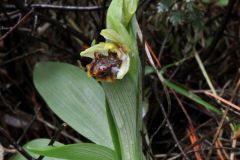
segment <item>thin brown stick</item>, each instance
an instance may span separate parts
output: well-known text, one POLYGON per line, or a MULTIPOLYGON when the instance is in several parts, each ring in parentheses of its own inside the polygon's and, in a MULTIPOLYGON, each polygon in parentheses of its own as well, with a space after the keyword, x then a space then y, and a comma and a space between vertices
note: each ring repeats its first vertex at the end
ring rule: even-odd
POLYGON ((227 105, 239 111, 240 113, 240 106, 238 106, 234 104, 229 101, 228 101, 223 98, 219 96, 206 91, 204 93, 207 95, 212 97, 216 99, 217 100, 218 100, 227 105))
MULTIPOLYGON (((154 93, 157 100, 157 102, 159 105, 163 115, 164 115, 164 117, 166 120, 167 125, 174 140, 175 141, 178 148, 181 152, 183 156, 186 160, 190 160, 190 159, 185 152, 180 144, 180 143, 176 135, 171 123, 168 118, 168 116, 163 105, 162 104, 160 99, 158 95, 158 92, 157 87, 155 87, 154 88, 154 93)), ((156 83, 158 81, 155 81, 155 86, 156 86, 156 83)))
POLYGON ((10 143, 14 146, 14 149, 15 147, 17 151, 21 154, 28 160, 37 160, 31 156, 26 150, 25 152, 25 149, 20 146, 6 131, 1 127, 0 128, 0 133, 7 138, 10 143))
MULTIPOLYGON (((53 125, 45 120, 39 117, 37 117, 37 121, 43 123, 43 125, 44 125, 49 128, 55 130, 57 130, 57 127, 53 125)), ((71 135, 66 132, 62 131, 61 134, 66 137, 77 143, 80 143, 82 141, 78 139, 71 135)))
MULTIPOLYGON (((222 128, 225 120, 227 116, 229 109, 226 109, 223 115, 218 127, 216 132, 212 141, 212 144, 215 144, 220 134, 222 128)), ((207 159, 210 159, 212 154, 212 151, 214 150, 210 149, 207 156, 207 159)))
POLYGON ((43 9, 50 9, 59 10, 74 11, 97 11, 108 8, 104 5, 105 6, 71 6, 63 5, 65 6, 61 5, 45 4, 33 4, 31 5, 29 6, 33 8, 34 8, 38 9, 36 8, 43 9))
MULTIPOLYGON (((52 146, 61 132, 67 125, 66 123, 63 123, 58 129, 55 133, 53 137, 51 139, 48 145, 51 146, 52 146)), ((40 156, 36 159, 38 160, 42 160, 44 157, 45 156, 40 156)))
MULTIPOLYGON (((192 144, 197 143, 198 142, 198 138, 195 133, 195 129, 193 127, 189 126, 189 130, 188 128, 187 132, 189 136, 189 138, 192 144)), ((194 151, 197 151, 193 153, 195 154, 196 160, 202 160, 203 159, 201 154, 199 153, 201 152, 196 152, 199 150, 201 150, 201 146, 198 144, 199 145, 195 145, 193 148, 194 151)))
POLYGON ((5 38, 12 32, 14 31, 12 30, 14 30, 21 24, 33 13, 33 9, 31 9, 28 13, 23 16, 11 29, 2 36, 0 37, 0 41, 1 41, 5 38))
POLYGON ((219 138, 218 138, 215 143, 214 146, 215 144, 215 148, 217 148, 216 151, 218 155, 219 159, 220 160, 224 160, 229 159, 229 157, 226 152, 219 138))
MULTIPOLYGON (((188 134, 191 142, 192 144, 196 144, 197 145, 193 146, 193 150, 200 150, 202 148, 200 144, 201 143, 196 143, 198 142, 198 138, 196 134, 195 129, 192 122, 190 117, 187 112, 187 111, 183 105, 179 98, 174 90, 172 90, 173 93, 179 105, 187 119, 189 124, 189 129, 187 131, 188 134)), ((197 160, 202 160, 202 156, 199 152, 195 152, 195 156, 197 160)))
POLYGON ((161 68, 161 64, 156 55, 153 51, 151 47, 150 46, 146 40, 146 43, 145 43, 153 58, 157 64, 158 69, 160 66, 161 68))

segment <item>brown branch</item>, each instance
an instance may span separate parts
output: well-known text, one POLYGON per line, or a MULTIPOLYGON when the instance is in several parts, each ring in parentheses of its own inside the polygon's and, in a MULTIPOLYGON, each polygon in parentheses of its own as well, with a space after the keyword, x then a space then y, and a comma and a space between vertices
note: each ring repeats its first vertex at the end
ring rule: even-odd
POLYGON ((156 98, 157 102, 159 105, 163 115, 166 121, 167 125, 167 127, 168 127, 173 138, 178 148, 181 152, 181 153, 186 160, 190 160, 190 159, 185 152, 180 144, 180 143, 176 135, 171 123, 170 122, 167 114, 163 105, 162 104, 160 99, 158 95, 157 82, 157 80, 155 80, 154 94, 156 98))
POLYGON ((37 160, 31 156, 27 151, 26 153, 26 150, 19 145, 2 127, 0 127, 0 133, 8 139, 8 140, 21 155, 22 153, 22 157, 23 156, 28 160, 37 160))
MULTIPOLYGON (((63 32, 67 32, 71 35, 79 38, 86 44, 90 44, 91 42, 84 34, 79 32, 67 25, 59 22, 57 20, 53 19, 48 16, 36 11, 33 11, 33 15, 38 16, 38 18, 44 21, 48 22, 53 25, 57 27, 57 29, 58 29, 63 32)), ((13 2, 17 9, 18 9, 23 13, 25 13, 29 11, 29 7, 28 9, 21 1, 17 0, 13 0, 12 2, 13 2)))
MULTIPOLYGON (((103 7, 103 5, 99 6, 95 5, 97 6, 77 6, 61 5, 45 4, 32 4, 28 6, 24 5, 24 7, 28 7, 36 9, 49 9, 54 10, 71 11, 77 11, 84 12, 93 11, 97 11, 102 10, 107 8, 109 6, 104 5, 103 7)), ((6 4, 8 5, 3 5, 4 8, 9 9, 16 9, 16 6, 14 5, 10 5, 6 4)))
MULTIPOLYGON (((51 146, 52 146, 61 132, 67 125, 66 123, 63 123, 57 130, 54 135, 51 139, 48 145, 51 146)), ((39 156, 39 158, 37 158, 37 160, 41 160, 45 157, 43 156, 39 156)))
POLYGON ((1 41, 5 38, 14 30, 21 24, 33 13, 33 9, 31 10, 27 13, 24 15, 25 16, 21 18, 11 29, 2 36, 0 37, 0 41, 1 41))
POLYGON ((72 6, 60 5, 44 4, 34 4, 30 5, 31 8, 35 8, 38 9, 36 8, 45 9, 50 9, 59 10, 74 11, 98 11, 104 9, 108 8, 106 7, 108 6, 72 6))

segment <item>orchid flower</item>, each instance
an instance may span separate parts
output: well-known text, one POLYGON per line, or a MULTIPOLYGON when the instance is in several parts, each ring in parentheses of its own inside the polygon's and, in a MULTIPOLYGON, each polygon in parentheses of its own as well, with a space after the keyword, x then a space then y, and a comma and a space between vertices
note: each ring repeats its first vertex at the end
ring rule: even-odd
POLYGON ((106 81, 110 82, 117 79, 122 79, 127 72, 128 72, 130 64, 130 51, 129 47, 125 44, 124 45, 124 41, 118 33, 117 34, 114 30, 108 29, 104 29, 101 33, 107 40, 107 42, 102 42, 91 47, 80 53, 81 56, 88 57, 92 59, 91 63, 86 66, 87 72, 88 75, 100 81, 106 81))

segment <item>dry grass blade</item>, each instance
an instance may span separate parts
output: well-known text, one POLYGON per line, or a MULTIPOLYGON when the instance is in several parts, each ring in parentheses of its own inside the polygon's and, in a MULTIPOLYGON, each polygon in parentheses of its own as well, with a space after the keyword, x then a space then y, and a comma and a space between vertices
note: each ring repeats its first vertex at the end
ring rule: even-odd
POLYGON ((204 93, 209 96, 215 98, 217 100, 218 100, 226 105, 227 105, 235 109, 240 112, 240 106, 238 106, 227 100, 217 95, 215 95, 207 91, 204 92, 204 93))
POLYGON ((201 150, 201 146, 198 144, 197 144, 198 140, 198 138, 196 134, 195 133, 195 129, 191 126, 190 125, 187 131, 188 135, 189 135, 189 139, 190 139, 192 145, 194 145, 194 146, 193 147, 194 152, 196 159, 197 160, 201 160, 203 159, 202 156, 199 151, 201 150), (194 144, 196 144, 195 146, 194 144))
MULTIPOLYGON (((216 149, 219 160, 221 160, 230 159, 225 157, 227 157, 226 154, 227 155, 223 149, 217 149, 217 151, 216 149), (224 152, 225 154, 225 155, 223 154, 224 152)), ((220 140, 218 138, 217 140, 214 145, 215 145, 216 148, 223 148, 223 146, 220 140)))
POLYGON ((149 44, 148 43, 147 41, 146 44, 146 45, 149 51, 157 64, 157 67, 161 67, 161 64, 156 55, 153 51, 149 44))

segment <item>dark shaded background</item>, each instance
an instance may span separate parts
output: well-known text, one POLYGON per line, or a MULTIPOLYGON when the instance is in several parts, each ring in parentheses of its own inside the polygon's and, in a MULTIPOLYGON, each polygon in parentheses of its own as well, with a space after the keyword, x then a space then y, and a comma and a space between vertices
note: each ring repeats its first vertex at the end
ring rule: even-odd
MULTIPOLYGON (((104 40, 99 34, 105 26, 106 10, 109 4, 109 0, 73 0, 51 1, 43 0, 33 1, 13 0, 9 1, 3 0, 0 4, 0 36, 8 35, 0 38, 0 125, 18 144, 22 145, 33 139, 41 137, 51 138, 62 123, 49 109, 34 87, 32 80, 33 66, 40 61, 59 61, 77 65, 81 62, 84 67, 90 60, 82 58, 78 54, 89 46, 94 38, 97 42, 104 40), (52 8, 46 4, 58 6, 58 8, 52 8), (76 6, 72 10, 66 6, 76 6)), ((219 6, 215 1, 206 4, 199 0, 189 2, 172 0, 168 1, 142 0, 138 8, 137 17, 145 38, 151 47, 162 66, 187 58, 185 62, 168 70, 164 76, 190 89, 208 102, 219 108, 229 108, 219 103, 215 100, 207 96, 202 92, 210 90, 192 54, 191 50, 196 32, 200 30, 196 48, 203 62, 217 92, 220 96, 239 106, 240 101, 239 97, 240 37, 239 19, 240 19, 239 1, 231 0, 227 6, 219 6), (162 6, 169 3, 168 10, 162 11, 162 6)), ((171 157, 180 153, 166 123, 160 107, 162 105, 168 114, 168 118, 179 143, 190 159, 196 159, 188 135, 189 123, 172 91, 168 91, 171 101, 170 105, 166 98, 166 94, 156 76, 152 71, 144 75, 144 98, 148 111, 144 118, 151 143, 145 142, 143 149, 145 154, 154 159, 163 159, 162 157, 171 157)), ((233 150, 231 146, 232 134, 229 123, 239 123, 239 111, 230 110, 228 114, 229 120, 220 125, 221 117, 207 110, 201 106, 179 95, 179 99, 184 106, 199 139, 196 144, 201 146, 201 155, 206 158, 212 148, 216 147, 213 138, 219 126, 221 130, 220 141, 223 155, 227 160, 229 153, 233 150)), ((66 143, 73 143, 79 141, 88 141, 67 126, 59 136, 57 140, 66 143)), ((4 146, 6 159, 15 152, 11 143, 5 136, 0 135, 0 145, 4 146)), ((139 42, 139 49, 145 69, 151 71, 148 61, 143 51, 143 47, 139 42)), ((214 149, 210 159, 218 159, 219 155, 214 149)), ((179 159, 183 159, 181 154, 179 159)))

